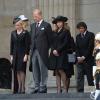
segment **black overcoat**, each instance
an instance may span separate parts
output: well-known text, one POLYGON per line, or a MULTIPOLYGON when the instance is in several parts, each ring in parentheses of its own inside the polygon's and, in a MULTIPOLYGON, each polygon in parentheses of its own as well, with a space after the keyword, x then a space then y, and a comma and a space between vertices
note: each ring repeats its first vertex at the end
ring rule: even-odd
POLYGON ((30 46, 29 42, 30 44, 29 40, 30 42, 29 37, 29 32, 25 30, 23 30, 23 31, 18 37, 17 32, 16 30, 15 30, 11 32, 11 36, 10 49, 10 55, 13 55, 13 62, 12 63, 14 68, 16 68, 16 64, 18 68, 18 66, 20 67, 17 69, 21 69, 19 68, 23 67, 23 62, 24 64, 23 59, 26 53, 28 56, 29 52, 29 46, 30 46))
POLYGON ((61 29, 59 32, 54 32, 55 36, 54 34, 55 37, 51 48, 51 51, 49 59, 50 63, 49 68, 50 70, 54 69, 52 70, 59 69, 68 69, 69 65, 67 59, 67 55, 71 46, 71 41, 70 43, 71 39, 71 36, 68 30, 61 29), (59 54, 59 56, 55 56, 53 53, 53 50, 57 50, 59 54))
MULTIPOLYGON (((81 36, 81 33, 76 36, 76 53, 77 57, 85 56, 83 57, 85 57, 85 61, 90 67, 93 66, 94 62, 93 54, 94 46, 94 33, 87 31, 84 37, 81 36)), ((88 70, 88 69, 87 68, 87 70, 88 70)))

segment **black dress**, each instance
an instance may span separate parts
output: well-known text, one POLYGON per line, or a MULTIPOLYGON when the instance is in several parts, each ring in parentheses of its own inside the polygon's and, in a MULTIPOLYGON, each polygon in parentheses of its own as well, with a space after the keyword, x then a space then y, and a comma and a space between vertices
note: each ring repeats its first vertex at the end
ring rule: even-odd
POLYGON ((10 50, 10 54, 13 55, 13 62, 12 62, 14 70, 19 71, 27 72, 26 71, 26 63, 28 63, 23 61, 25 54, 27 54, 28 56, 29 52, 29 46, 30 46, 29 42, 30 44, 29 40, 30 42, 29 37, 29 32, 27 31, 22 30, 24 31, 18 35, 16 30, 12 32, 11 35, 11 41, 10 50))
POLYGON ((48 69, 51 70, 63 69, 66 70, 68 69, 69 65, 67 61, 67 54, 70 47, 70 41, 71 37, 69 33, 69 31, 62 29, 61 28, 60 32, 56 32, 56 34, 54 31, 54 39, 51 49, 51 51, 49 59, 50 62, 49 67, 48 69), (59 54, 59 56, 55 56, 53 53, 53 50, 57 50, 59 54))

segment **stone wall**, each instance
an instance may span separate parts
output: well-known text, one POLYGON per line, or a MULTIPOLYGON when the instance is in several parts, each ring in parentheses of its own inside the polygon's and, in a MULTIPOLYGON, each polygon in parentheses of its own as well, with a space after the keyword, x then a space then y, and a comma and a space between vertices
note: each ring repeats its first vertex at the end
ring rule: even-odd
POLYGON ((99 32, 100 30, 100 10, 99 12, 100 8, 100 0, 80 0, 80 4, 78 5, 80 5, 80 9, 79 14, 80 12, 80 17, 79 22, 81 20, 86 22, 88 26, 88 28, 89 30, 94 32, 95 33, 99 32))

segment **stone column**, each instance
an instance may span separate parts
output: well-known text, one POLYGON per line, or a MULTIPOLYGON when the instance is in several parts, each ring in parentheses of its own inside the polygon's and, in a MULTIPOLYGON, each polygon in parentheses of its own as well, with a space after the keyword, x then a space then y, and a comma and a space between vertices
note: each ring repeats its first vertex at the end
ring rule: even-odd
POLYGON ((44 18, 45 19, 51 23, 51 17, 56 17, 57 15, 61 15, 65 16, 69 18, 69 21, 68 22, 71 29, 72 36, 76 37, 74 36, 76 35, 75 32, 76 34, 75 28, 77 20, 78 16, 79 18, 78 12, 78 8, 79 0, 38 0, 38 7, 42 10, 44 18))

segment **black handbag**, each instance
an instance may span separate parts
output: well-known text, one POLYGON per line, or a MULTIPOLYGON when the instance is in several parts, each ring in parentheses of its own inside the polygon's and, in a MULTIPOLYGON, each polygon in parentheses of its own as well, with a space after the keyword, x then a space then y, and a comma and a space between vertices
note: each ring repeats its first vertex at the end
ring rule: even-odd
POLYGON ((54 61, 53 63, 54 60, 55 59, 50 56, 49 58, 49 62, 48 67, 47 65, 48 70, 55 70, 56 68, 56 66, 54 66, 54 61))

